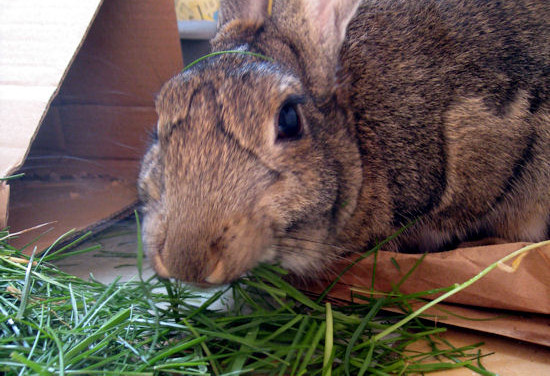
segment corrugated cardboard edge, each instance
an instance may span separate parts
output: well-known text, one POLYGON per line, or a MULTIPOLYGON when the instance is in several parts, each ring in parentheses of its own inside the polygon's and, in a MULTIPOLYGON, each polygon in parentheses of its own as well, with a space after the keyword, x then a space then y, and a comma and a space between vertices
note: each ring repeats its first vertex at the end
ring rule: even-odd
POLYGON ((9 185, 4 182, 0 182, 0 229, 3 229, 7 227, 8 212, 9 200, 9 189, 10 191, 9 185))
POLYGON ((139 201, 137 200, 132 204, 115 213, 111 216, 102 220, 98 221, 76 233, 71 239, 67 239, 66 243, 90 231, 96 233, 100 232, 106 229, 111 226, 115 223, 131 216, 138 208, 139 201))

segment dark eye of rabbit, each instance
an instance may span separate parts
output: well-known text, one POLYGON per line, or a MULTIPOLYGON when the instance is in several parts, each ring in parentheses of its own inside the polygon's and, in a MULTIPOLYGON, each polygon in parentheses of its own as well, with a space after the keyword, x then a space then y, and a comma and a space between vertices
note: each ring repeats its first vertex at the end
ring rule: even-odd
POLYGON ((302 126, 300 116, 299 116, 295 105, 291 103, 286 103, 281 109, 279 114, 278 123, 278 129, 277 140, 282 140, 297 139, 301 136, 302 132, 302 126))

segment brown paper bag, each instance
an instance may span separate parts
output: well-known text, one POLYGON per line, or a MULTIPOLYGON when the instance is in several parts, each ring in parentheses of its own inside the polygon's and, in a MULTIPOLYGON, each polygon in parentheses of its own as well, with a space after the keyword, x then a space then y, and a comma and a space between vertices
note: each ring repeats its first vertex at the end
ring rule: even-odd
MULTIPOLYGON (((506 336, 544 345, 550 347, 550 245, 531 250, 522 258, 515 272, 506 267, 496 268, 480 280, 426 312, 427 318, 458 326, 506 336)), ((426 291, 465 282, 493 263, 528 244, 529 243, 512 243, 497 245, 459 249, 447 252, 428 254, 400 287, 399 291, 404 294, 426 291)), ((368 257, 352 267, 332 290, 329 296, 334 299, 350 301, 353 290, 364 294, 371 291, 388 292, 408 273, 422 255, 415 254, 403 254, 381 251, 377 255, 375 278, 372 277, 374 257, 368 257)), ((353 258, 343 261, 333 269, 341 270, 352 262, 353 258)), ((330 276, 323 285, 327 286, 332 280, 330 276)), ((414 308, 419 308, 423 303, 418 303, 414 308)))

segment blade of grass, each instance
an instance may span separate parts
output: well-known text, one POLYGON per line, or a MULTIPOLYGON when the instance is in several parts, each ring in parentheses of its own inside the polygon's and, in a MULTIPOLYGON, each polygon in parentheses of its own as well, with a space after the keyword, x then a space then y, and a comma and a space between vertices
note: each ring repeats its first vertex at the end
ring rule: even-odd
POLYGON ((71 348, 65 355, 65 359, 69 361, 80 352, 94 342, 97 338, 101 336, 107 331, 113 327, 128 319, 130 312, 130 307, 119 312, 103 324, 102 323, 101 327, 78 343, 71 348))
POLYGON ((75 329, 87 326, 94 317, 100 313, 101 309, 121 291, 122 291, 121 287, 116 285, 120 277, 117 277, 98 298, 95 303, 95 304, 75 327, 75 329))
POLYGON ((45 223, 38 225, 34 226, 30 228, 17 232, 14 233, 2 232, 2 237, 0 237, 0 242, 3 242, 7 240, 18 236, 38 229, 52 224, 55 222, 47 222, 49 223, 45 223))
POLYGON ((60 243, 66 238, 72 235, 77 231, 73 228, 60 236, 47 248, 42 252, 41 253, 41 261, 46 257, 48 256, 49 252, 50 252, 60 243))
POLYGON ((332 361, 334 356, 333 339, 333 318, 331 305, 328 301, 326 304, 326 321, 325 342, 323 362, 323 376, 332 376, 332 361))
POLYGON ((187 349, 191 347, 204 342, 209 337, 205 336, 202 336, 191 340, 174 346, 164 351, 160 352, 154 357, 148 360, 152 364, 153 364, 172 355, 187 349))
POLYGON ((76 300, 71 283, 68 284, 72 309, 73 311, 73 321, 75 325, 79 322, 78 306, 76 300))
POLYGON ((26 174, 22 173, 20 173, 18 174, 12 175, 4 177, 0 177, 0 181, 7 181, 21 178, 26 174))
POLYGON ((424 253, 414 264, 400 280, 397 284, 394 285, 392 289, 394 292, 399 290, 399 289, 403 283, 407 280, 423 261, 427 255, 427 253, 424 253))
POLYGON ((350 371, 350 364, 349 360, 354 346, 360 335, 364 332, 365 328, 369 321, 373 319, 385 302, 386 301, 382 299, 378 299, 371 309, 363 318, 361 322, 352 335, 345 352, 344 359, 344 371, 347 376, 351 376, 350 371))
POLYGON ((277 337, 281 334, 285 332, 290 328, 297 324, 299 322, 304 318, 302 315, 298 315, 285 324, 268 336, 264 338, 257 342, 257 345, 261 345, 270 341, 277 337))
POLYGON ((371 341, 367 355, 364 360, 358 373, 358 376, 363 376, 371 364, 374 351, 375 343, 371 341))
POLYGON ((324 333, 326 328, 326 323, 324 320, 319 326, 310 344, 309 343, 309 348, 304 357, 301 365, 297 372, 299 376, 306 374, 306 368, 308 365, 320 341, 320 340, 324 333))
POLYGON ((43 366, 37 363, 32 361, 26 357, 16 352, 12 352, 10 356, 13 359, 24 365, 29 368, 38 375, 41 376, 50 376, 54 374, 52 373, 47 370, 43 368, 43 366))
POLYGON ((50 261, 61 258, 66 256, 58 256, 68 249, 72 248, 81 243, 85 240, 91 236, 92 232, 89 231, 80 236, 76 239, 66 245, 55 251, 48 254, 55 245, 63 240, 63 239, 76 232, 75 228, 63 235, 47 249, 42 256, 40 262, 45 261, 50 261))
POLYGON ((69 252, 65 252, 58 254, 53 255, 54 257, 49 257, 48 256, 47 261, 57 261, 74 256, 82 254, 88 253, 99 250, 101 249, 101 245, 96 245, 86 248, 69 252))
MULTIPOLYGON (((305 331, 306 327, 308 327, 310 321, 310 317, 306 316, 302 321, 294 338, 290 346, 292 349, 296 348, 298 343, 302 340, 302 337, 305 331)), ((296 360, 293 364, 292 370, 289 374, 294 374, 299 360, 303 352, 303 348, 300 348, 296 354, 294 351, 289 351, 285 358, 285 362, 290 363, 290 362, 294 356, 296 360)), ((283 376, 287 370, 288 366, 284 365, 279 372, 279 376, 283 376)))
POLYGON ((234 54, 251 56, 263 59, 271 62, 275 61, 271 58, 261 54, 243 50, 226 50, 224 51, 219 51, 210 53, 199 58, 195 60, 183 68, 182 72, 184 72, 200 62, 211 57, 216 56, 227 54, 234 54))
MULTIPOLYGON (((241 344, 240 349, 241 354, 239 354, 233 359, 229 368, 229 372, 235 372, 242 371, 249 354, 246 350, 246 346, 241 344)), ((247 334, 245 338, 247 340, 252 341, 256 340, 259 330, 259 325, 250 330, 247 334)))
MULTIPOLYGON (((220 368, 215 359, 210 359, 210 363, 213 371, 216 376, 220 376, 220 368)), ((189 322, 187 319, 182 319, 186 326, 192 333, 196 338, 200 337, 199 333, 196 330, 189 322)), ((212 357, 212 353, 209 349, 205 342, 201 342, 201 346, 204 352, 207 356, 208 357, 212 357)))
POLYGON ((45 328, 45 330, 48 334, 48 335, 54 342, 57 348, 58 352, 58 368, 59 370, 58 375, 60 376, 64 376, 65 374, 65 363, 63 346, 58 336, 55 331, 49 326, 45 328))
POLYGON ((24 287, 21 296, 20 304, 19 309, 17 313, 16 318, 18 320, 22 319, 26 309, 28 302, 30 298, 31 278, 31 272, 33 264, 34 256, 36 251, 36 247, 35 247, 28 262, 27 267, 25 272, 24 287))

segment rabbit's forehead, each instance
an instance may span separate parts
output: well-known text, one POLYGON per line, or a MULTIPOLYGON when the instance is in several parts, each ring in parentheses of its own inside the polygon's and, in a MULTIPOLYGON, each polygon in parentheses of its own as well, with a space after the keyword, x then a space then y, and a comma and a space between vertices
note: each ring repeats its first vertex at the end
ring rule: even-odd
POLYGON ((239 148, 255 155, 268 165, 276 158, 275 142, 277 135, 277 122, 280 109, 289 100, 305 96, 304 88, 299 79, 284 69, 273 64, 255 62, 243 64, 236 68, 209 65, 195 71, 181 75, 173 80, 161 93, 157 106, 159 113, 158 134, 160 140, 164 140, 165 145, 185 141, 187 149, 199 145, 198 153, 203 153, 206 147, 218 148, 220 133, 239 148), (183 137, 170 137, 175 130, 183 137))
POLYGON ((271 75, 261 75, 244 79, 239 77, 232 77, 224 82, 216 94, 219 99, 222 106, 239 111, 241 108, 235 106, 236 103, 251 105, 257 108, 266 106, 273 109, 274 107, 278 108, 290 96, 303 95, 303 89, 301 84, 294 76, 281 74, 273 74, 271 75))
POLYGON ((268 62, 254 62, 235 65, 227 64, 212 64, 197 70, 186 71, 175 77, 166 84, 157 98, 157 108, 159 115, 169 122, 175 121, 179 118, 185 117, 194 94, 206 86, 213 89, 211 100, 215 101, 219 107, 223 108, 227 111, 236 110, 243 110, 237 104, 255 105, 262 107, 266 105, 278 107, 290 96, 303 95, 304 89, 300 80, 284 68, 268 62))
POLYGON ((222 81, 222 88, 224 83, 231 83, 244 84, 248 83, 260 86, 255 89, 269 89, 270 92, 277 91, 284 93, 288 90, 302 91, 301 81, 289 71, 278 65, 267 62, 257 62, 252 64, 246 64, 237 68, 229 69, 225 71, 226 75, 226 79, 222 81))
POLYGON ((281 93, 285 93, 289 90, 295 89, 296 90, 301 89, 300 84, 296 77, 288 75, 283 75, 285 76, 282 76, 279 82, 279 86, 278 88, 281 93))

